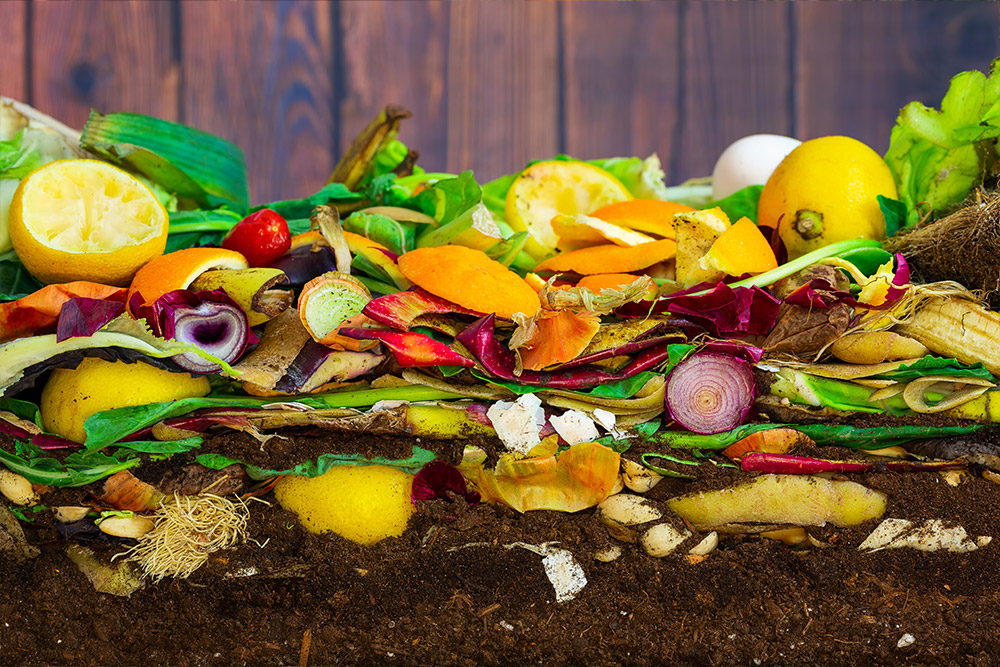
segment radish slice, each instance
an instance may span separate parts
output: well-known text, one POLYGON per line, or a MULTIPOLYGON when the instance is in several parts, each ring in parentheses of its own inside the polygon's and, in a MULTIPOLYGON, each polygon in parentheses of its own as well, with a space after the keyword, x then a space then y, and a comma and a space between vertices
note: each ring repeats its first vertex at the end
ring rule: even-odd
POLYGON ((674 368, 667 381, 665 402, 669 414, 679 425, 692 432, 703 434, 713 434, 728 431, 740 424, 748 413, 756 395, 756 385, 751 365, 747 361, 731 355, 707 352, 692 355, 674 368))

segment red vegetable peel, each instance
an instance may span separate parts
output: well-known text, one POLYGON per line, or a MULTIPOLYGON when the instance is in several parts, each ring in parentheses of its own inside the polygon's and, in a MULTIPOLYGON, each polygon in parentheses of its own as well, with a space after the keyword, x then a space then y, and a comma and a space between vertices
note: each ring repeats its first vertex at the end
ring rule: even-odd
POLYGON ((735 356, 710 352, 702 352, 691 356, 676 366, 668 377, 666 389, 666 407, 670 415, 679 425, 695 433, 712 434, 728 431, 743 422, 753 403, 756 393, 756 384, 750 363, 735 356))

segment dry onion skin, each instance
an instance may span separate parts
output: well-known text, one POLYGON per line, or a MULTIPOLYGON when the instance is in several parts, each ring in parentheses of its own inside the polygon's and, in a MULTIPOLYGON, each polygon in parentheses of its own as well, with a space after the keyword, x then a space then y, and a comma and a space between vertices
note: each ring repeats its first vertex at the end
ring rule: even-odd
POLYGON ((720 353, 704 352, 690 356, 675 367, 667 380, 665 401, 668 412, 676 423, 690 431, 701 434, 713 434, 728 431, 743 422, 753 403, 756 393, 756 386, 753 371, 749 362, 734 356, 720 353))
POLYGON ((166 577, 187 578, 207 561, 210 553, 235 546, 247 539, 248 508, 245 504, 212 494, 205 494, 190 496, 175 494, 172 499, 162 502, 154 517, 155 527, 139 539, 137 545, 116 556, 136 563, 142 576, 158 582, 166 577))

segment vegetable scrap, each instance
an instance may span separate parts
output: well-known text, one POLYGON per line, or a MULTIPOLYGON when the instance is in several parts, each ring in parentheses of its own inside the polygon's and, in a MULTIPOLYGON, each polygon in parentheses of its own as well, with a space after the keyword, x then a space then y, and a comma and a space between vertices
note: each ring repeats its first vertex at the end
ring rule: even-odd
MULTIPOLYGON (((484 184, 472 174, 425 173, 396 134, 408 111, 389 106, 358 136, 319 193, 251 207, 242 152, 228 142, 177 124, 134 114, 94 114, 79 134, 19 103, 3 100, 3 113, 22 119, 16 136, 0 136, 0 182, 16 182, 14 196, 0 205, 0 489, 5 501, 0 548, 19 560, 36 555, 17 525, 41 514, 64 526, 69 556, 99 590, 127 596, 148 580, 189 577, 216 552, 251 540, 248 499, 272 495, 310 533, 330 532, 363 546, 400 537, 436 503, 595 514, 612 539, 653 558, 675 557, 696 565, 745 534, 773 538, 800 549, 828 546, 805 529, 879 525, 858 548, 973 551, 991 542, 939 521, 886 518, 890 500, 871 480, 937 475, 951 483, 1000 472, 1000 455, 985 435, 1000 422, 996 259, 1000 67, 955 76, 938 112, 914 102, 902 110, 884 158, 852 138, 745 137, 719 157, 710 198, 703 184, 667 187, 657 156, 583 161, 561 155, 484 184), (113 181, 140 195, 144 209, 117 199, 95 216, 112 239, 54 273, 41 268, 38 239, 46 224, 67 230, 61 248, 81 244, 74 206, 54 207, 31 193, 72 176, 92 185, 113 181), (144 475, 153 461, 185 465, 216 480, 179 492, 144 475), (88 531, 114 540, 128 567, 100 562, 73 541, 88 531), (386 438, 378 452, 340 449, 357 434, 386 438), (89 487, 86 503, 49 503, 63 487, 89 487), (119 253, 105 284, 93 270, 93 254, 119 253), (704 480, 713 468, 731 471, 735 483, 715 488, 704 480), (747 146, 765 143, 756 165, 745 165, 747 146), (254 444, 237 452, 227 446, 236 433, 254 444), (38 132, 60 138, 40 151, 38 132)), ((521 544, 539 554, 561 604, 582 595, 588 579, 573 549, 521 544)), ((609 564, 625 552, 611 542, 593 557, 609 564)))

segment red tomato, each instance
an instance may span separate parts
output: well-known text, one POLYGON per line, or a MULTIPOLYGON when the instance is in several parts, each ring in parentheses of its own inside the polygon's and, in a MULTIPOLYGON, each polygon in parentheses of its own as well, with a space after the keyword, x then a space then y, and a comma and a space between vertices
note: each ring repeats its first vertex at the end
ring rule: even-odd
POLYGON ((291 237, 286 220, 274 210, 263 209, 249 215, 233 227, 223 240, 221 244, 223 248, 236 251, 244 255, 252 268, 266 266, 286 253, 290 249, 291 237))

